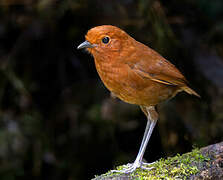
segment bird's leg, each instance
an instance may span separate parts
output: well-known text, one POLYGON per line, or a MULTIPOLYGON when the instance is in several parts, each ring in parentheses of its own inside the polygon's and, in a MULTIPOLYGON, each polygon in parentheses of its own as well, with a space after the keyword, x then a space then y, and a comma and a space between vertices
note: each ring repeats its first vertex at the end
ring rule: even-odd
POLYGON ((144 169, 148 169, 144 167, 143 166, 144 163, 142 163, 143 156, 146 149, 146 147, 150 138, 157 121, 158 117, 158 115, 155 110, 154 106, 149 106, 151 107, 145 107, 145 108, 147 112, 147 123, 146 127, 142 141, 138 154, 136 158, 136 159, 133 164, 127 165, 129 166, 125 169, 118 171, 120 170, 114 170, 113 172, 131 173, 132 172, 138 168, 140 167, 144 169))
MULTIPOLYGON (((154 106, 149 106, 151 107, 141 107, 142 110, 147 117, 148 121, 147 120, 147 124, 149 123, 152 125, 147 125, 145 131, 143 138, 138 155, 136 156, 138 157, 139 156, 141 151, 144 151, 141 154, 139 162, 140 162, 141 166, 139 166, 143 169, 145 169, 149 170, 153 168, 144 167, 150 165, 151 165, 156 162, 148 163, 146 163, 142 162, 143 156, 149 140, 155 126, 158 119, 158 115, 156 111, 154 106), (146 141, 146 146, 144 142, 146 138, 146 137, 148 138, 147 143, 146 141), (147 136, 146 135, 146 132, 149 131, 147 136), (145 147, 142 146, 145 145, 145 147), (147 129, 148 128, 150 129, 147 129)), ((137 158, 135 159, 137 160, 137 158)))

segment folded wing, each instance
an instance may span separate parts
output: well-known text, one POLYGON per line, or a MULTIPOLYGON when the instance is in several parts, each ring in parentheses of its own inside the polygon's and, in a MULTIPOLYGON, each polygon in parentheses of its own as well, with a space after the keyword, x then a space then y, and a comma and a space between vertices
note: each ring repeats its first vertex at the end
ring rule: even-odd
POLYGON ((151 50, 152 53, 145 55, 145 54, 140 57, 137 58, 137 61, 135 60, 134 59, 128 62, 127 63, 132 70, 136 73, 143 78, 146 78, 156 82, 159 83, 165 84, 171 86, 176 86, 181 90, 185 91, 190 94, 200 97, 196 92, 189 87, 188 88, 188 83, 186 79, 185 78, 176 67, 161 56, 151 50), (149 57, 152 56, 154 56, 153 57, 149 57), (155 55, 156 58, 154 58, 155 55))

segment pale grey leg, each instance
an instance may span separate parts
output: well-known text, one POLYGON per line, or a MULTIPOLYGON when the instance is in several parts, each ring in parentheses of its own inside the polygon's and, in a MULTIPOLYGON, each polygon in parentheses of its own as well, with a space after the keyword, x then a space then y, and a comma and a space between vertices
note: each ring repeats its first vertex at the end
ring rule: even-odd
POLYGON ((149 124, 149 127, 147 131, 147 127, 144 135, 145 136, 144 141, 142 141, 141 147, 138 153, 137 157, 135 161, 139 162, 139 164, 141 164, 143 157, 144 154, 148 143, 152 133, 157 121, 148 122, 150 121, 148 120, 147 124, 149 124))
POLYGON ((150 107, 146 107, 147 113, 148 111, 147 120, 148 120, 147 123, 146 127, 142 141, 138 154, 136 158, 136 159, 133 164, 129 164, 131 165, 127 168, 120 171, 116 170, 112 171, 114 172, 118 172, 129 173, 133 172, 136 168, 142 167, 143 164, 142 163, 143 156, 146 149, 146 147, 150 138, 157 121, 158 116, 156 112, 154 107, 152 106, 150 107))

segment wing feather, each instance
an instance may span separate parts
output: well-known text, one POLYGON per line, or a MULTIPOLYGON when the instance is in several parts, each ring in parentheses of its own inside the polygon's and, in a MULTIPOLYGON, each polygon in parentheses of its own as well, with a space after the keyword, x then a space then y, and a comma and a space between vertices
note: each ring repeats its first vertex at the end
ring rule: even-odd
POLYGON ((178 86, 180 91, 180 89, 187 92, 187 93, 195 95, 199 97, 199 95, 193 90, 189 87, 188 86, 188 82, 186 79, 178 69, 172 64, 160 55, 151 49, 149 47, 149 51, 142 51, 144 52, 148 52, 145 54, 141 54, 139 58, 139 55, 138 56, 134 58, 134 56, 131 57, 130 61, 126 62, 132 70, 140 76, 145 79, 149 79, 158 83, 165 84, 171 86, 178 86))

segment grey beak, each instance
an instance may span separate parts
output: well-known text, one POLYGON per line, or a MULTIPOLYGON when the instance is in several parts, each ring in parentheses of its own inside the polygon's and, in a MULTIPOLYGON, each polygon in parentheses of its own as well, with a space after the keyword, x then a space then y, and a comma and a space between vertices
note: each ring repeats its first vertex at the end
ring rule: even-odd
POLYGON ((87 40, 85 41, 78 46, 77 49, 89 48, 93 48, 95 46, 93 45, 88 41, 87 40))

